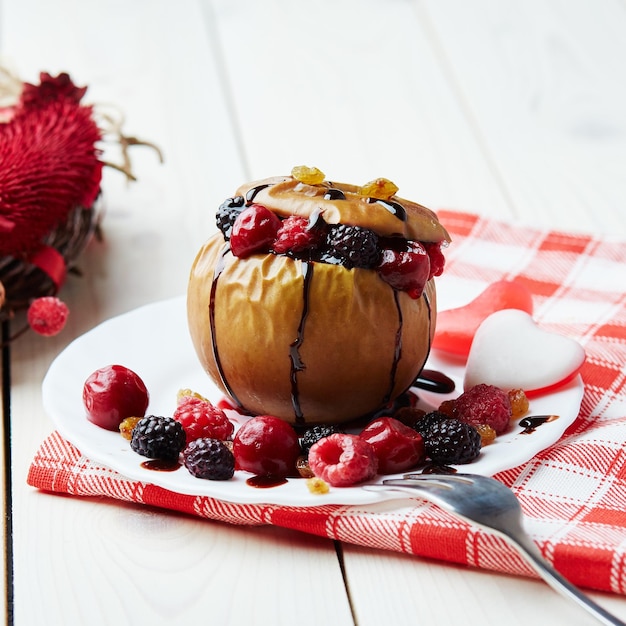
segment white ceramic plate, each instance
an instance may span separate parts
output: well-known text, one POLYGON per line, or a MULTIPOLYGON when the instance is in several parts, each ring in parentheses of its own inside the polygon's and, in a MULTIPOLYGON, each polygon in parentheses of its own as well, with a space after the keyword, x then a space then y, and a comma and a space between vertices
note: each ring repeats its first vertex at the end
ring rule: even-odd
MULTIPOLYGON (((188 387, 215 401, 220 399, 220 393, 200 367, 188 334, 184 296, 143 307, 105 322, 71 343, 53 362, 43 382, 43 403, 60 433, 93 461, 104 464, 128 478, 154 484, 178 493, 207 496, 236 503, 265 503, 296 506, 316 506, 328 504, 366 504, 399 497, 397 493, 373 492, 360 487, 333 488, 325 495, 311 495, 303 479, 290 479, 286 484, 266 489, 252 487, 246 483, 249 474, 239 471, 231 481, 211 481, 194 478, 184 467, 172 472, 161 472, 142 468, 141 463, 146 460, 132 451, 128 442, 118 434, 97 427, 86 419, 82 401, 83 383, 94 370, 110 364, 122 364, 138 373, 144 381, 150 393, 149 414, 171 415, 175 407, 177 390, 188 387)), ((476 462, 458 467, 462 471, 491 475, 526 462, 540 451, 557 441, 577 416, 583 392, 582 382, 579 378, 559 391, 531 401, 531 414, 557 414, 560 418, 544 424, 531 434, 521 434, 522 428, 516 427, 485 448, 476 462)), ((442 362, 433 353, 426 367, 444 372, 457 383, 457 391, 448 396, 418 390, 421 401, 434 407, 443 400, 460 393, 463 370, 461 366, 442 362)), ((247 419, 229 412, 240 421, 247 419)))

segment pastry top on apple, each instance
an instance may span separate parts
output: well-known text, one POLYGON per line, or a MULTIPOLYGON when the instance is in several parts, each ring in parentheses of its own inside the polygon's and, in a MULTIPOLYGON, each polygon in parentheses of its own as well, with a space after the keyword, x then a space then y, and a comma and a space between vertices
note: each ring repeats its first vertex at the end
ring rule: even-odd
POLYGON ((323 173, 316 168, 299 166, 292 169, 292 176, 274 177, 245 184, 238 189, 234 197, 227 199, 218 209, 217 224, 225 239, 230 241, 231 251, 236 257, 245 258, 256 253, 285 254, 296 259, 341 265, 347 268, 376 269, 381 277, 393 287, 419 297, 426 282, 443 271, 444 260, 441 251, 449 242, 449 235, 432 211, 416 203, 396 196, 399 187, 387 179, 379 178, 362 186, 326 181, 323 173))

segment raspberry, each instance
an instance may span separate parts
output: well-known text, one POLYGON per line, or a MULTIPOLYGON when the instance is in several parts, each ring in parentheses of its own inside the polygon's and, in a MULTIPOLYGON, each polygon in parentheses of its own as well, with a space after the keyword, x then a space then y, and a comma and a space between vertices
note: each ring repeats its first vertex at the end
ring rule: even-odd
POLYGON ((226 199, 219 207, 216 213, 216 224, 226 240, 230 238, 233 226, 236 219, 243 209, 244 207, 244 199, 241 195, 236 197, 226 199))
POLYGON ((254 253, 269 252, 272 244, 281 225, 279 217, 262 205, 254 203, 244 209, 235 219, 230 238, 231 250, 234 255, 240 258, 246 258, 254 253))
POLYGON ((323 240, 324 234, 324 230, 321 223, 321 218, 317 221, 313 221, 301 216, 292 215, 283 220, 279 229, 272 247, 273 251, 278 254, 292 253, 292 254, 315 248, 323 240))
POLYGON ((237 468, 257 475, 266 476, 283 477, 297 475, 296 462, 301 452, 297 434, 292 426, 276 417, 264 415, 254 417, 242 425, 235 435, 233 442, 233 450, 237 468))
POLYGON ((153 416, 146 416, 137 423, 133 430, 130 446, 137 453, 148 458, 166 460, 176 460, 185 445, 185 433, 182 425, 171 417, 153 416))
POLYGON ((408 292, 412 298, 420 297, 430 274, 430 259, 425 249, 419 242, 407 241, 407 250, 399 250, 392 248, 387 248, 383 250, 378 270, 379 274, 383 280, 396 290, 408 292))
POLYGON ((227 445, 223 442, 217 439, 205 437, 197 439, 188 444, 183 452, 183 463, 192 475, 198 478, 212 480, 228 480, 233 477, 234 473, 235 462, 233 454, 227 445))
POLYGON ((454 415, 459 419, 474 426, 485 424, 489 425, 499 434, 503 433, 508 427, 512 415, 511 406, 508 394, 501 389, 492 385, 478 384, 466 391, 457 398, 454 405, 454 415))
POLYGON ((337 425, 317 425, 311 427, 304 432, 301 441, 301 447, 305 456, 308 456, 311 447, 318 441, 323 438, 335 433, 341 433, 345 432, 337 425))
POLYGON ((445 266, 445 258, 441 250, 441 242, 435 243, 422 243, 429 257, 430 263, 430 268, 429 279, 442 274, 445 266))
POLYGON ((69 312, 67 305, 59 299, 52 296, 36 298, 30 305, 27 312, 27 320, 31 328, 36 332, 44 336, 52 336, 57 334, 64 328, 69 312))
POLYGON ((82 398, 88 420, 101 428, 117 431, 121 422, 128 417, 144 417, 149 403, 149 394, 143 380, 133 371, 123 365, 111 365, 96 370, 88 377, 83 386, 82 398))
POLYGON ((374 420, 367 425, 360 434, 361 438, 368 442, 373 448, 378 461, 378 472, 385 474, 396 473, 406 471, 417 465, 424 458, 424 443, 421 435, 396 419, 391 417, 383 417, 374 420))
POLYGON ((446 465, 451 464, 466 464, 477 458, 481 449, 481 437, 477 430, 469 424, 454 418, 448 418, 433 424, 426 433, 424 440, 426 454, 433 463, 446 465))
POLYGON ((375 476, 378 465, 377 457, 372 446, 358 435, 336 433, 320 440, 312 446, 309 452, 309 465, 315 476, 336 487, 346 487, 363 482, 375 476))
POLYGON ((228 440, 233 436, 234 426, 222 410, 216 407, 206 400, 193 396, 185 396, 180 399, 180 403, 174 411, 173 418, 181 423, 185 431, 187 443, 200 438, 211 438, 221 440, 228 440))
POLYGON ((326 240, 330 258, 335 258, 338 263, 350 269, 355 267, 364 268, 373 268, 378 264, 380 253, 378 246, 378 236, 372 231, 362 227, 338 224, 330 227, 326 240))

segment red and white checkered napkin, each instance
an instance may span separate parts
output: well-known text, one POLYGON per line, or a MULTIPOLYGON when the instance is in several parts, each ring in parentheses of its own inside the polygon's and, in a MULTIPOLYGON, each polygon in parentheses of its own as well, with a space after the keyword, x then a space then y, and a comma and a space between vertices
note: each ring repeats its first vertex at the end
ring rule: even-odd
MULTIPOLYGON (((447 268, 442 281, 476 281, 477 292, 495 280, 515 278, 526 283, 535 296, 535 320, 544 328, 570 336, 585 346, 588 357, 582 373, 586 389, 578 418, 560 441, 524 465, 496 476, 518 495, 528 520, 527 528, 549 561, 576 585, 626 594, 626 372, 626 243, 519 227, 462 213, 441 211, 440 218, 455 239, 447 254, 447 268)), ((238 505, 204 497, 180 495, 149 484, 132 481, 87 459, 73 446, 54 432, 42 445, 30 468, 28 483, 43 490, 82 496, 104 496, 162 507, 232 524, 272 524, 375 548, 386 549, 500 571, 533 576, 533 572, 504 541, 469 526, 432 505, 417 500, 361 506, 331 505, 307 508, 267 505, 238 505)))

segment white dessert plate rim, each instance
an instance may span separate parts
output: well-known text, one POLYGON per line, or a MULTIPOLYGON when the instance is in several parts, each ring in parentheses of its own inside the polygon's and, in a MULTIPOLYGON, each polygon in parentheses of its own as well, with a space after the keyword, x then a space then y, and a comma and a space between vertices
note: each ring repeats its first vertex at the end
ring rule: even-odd
MULTIPOLYGON (((82 401, 82 390, 85 379, 95 370, 109 364, 119 363, 136 371, 145 382, 150 392, 149 414, 171 415, 175 407, 177 390, 189 387, 216 402, 222 396, 199 364, 187 330, 185 297, 181 296, 144 306, 106 321, 70 343, 52 363, 43 382, 43 405, 60 434, 73 444, 91 461, 102 464, 130 479, 152 484, 180 494, 211 497, 223 501, 244 504, 267 504, 306 507, 334 504, 363 505, 401 497, 398 493, 369 491, 361 486, 346 488, 331 488, 329 494, 311 494, 304 479, 290 479, 284 484, 265 489, 252 487, 246 481, 251 475, 238 471, 230 481, 211 481, 194 478, 184 467, 170 473, 142 468, 143 458, 132 451, 128 442, 117 433, 99 428, 86 419, 82 401)), ((492 475, 520 465, 560 439, 566 429, 577 417, 583 393, 582 379, 578 378, 550 394, 531 400, 531 414, 557 414, 560 418, 542 425, 531 434, 523 434, 520 425, 499 437, 495 443, 484 448, 478 460, 458 469, 479 474, 492 475)), ((442 361, 434 352, 427 363, 428 368, 442 371, 456 382, 458 391, 448 396, 417 390, 421 401, 434 407, 444 399, 458 395, 463 377, 463 366, 442 361)), ((228 414, 240 421, 247 419, 232 413, 228 414)), ((457 281, 455 297, 459 297, 457 281)))

